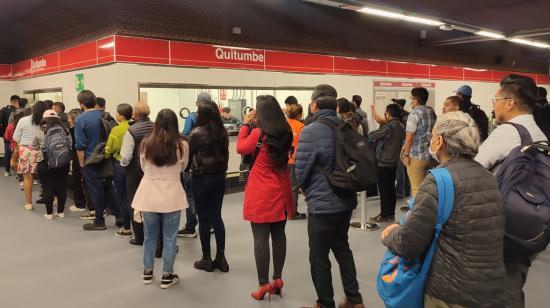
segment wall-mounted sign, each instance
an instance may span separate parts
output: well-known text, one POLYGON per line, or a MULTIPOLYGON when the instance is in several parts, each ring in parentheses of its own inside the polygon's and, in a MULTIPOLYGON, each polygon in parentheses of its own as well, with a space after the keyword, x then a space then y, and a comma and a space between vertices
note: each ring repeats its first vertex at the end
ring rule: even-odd
POLYGON ((84 90, 85 88, 84 78, 84 74, 82 73, 80 73, 75 75, 75 86, 76 92, 80 92, 84 90))

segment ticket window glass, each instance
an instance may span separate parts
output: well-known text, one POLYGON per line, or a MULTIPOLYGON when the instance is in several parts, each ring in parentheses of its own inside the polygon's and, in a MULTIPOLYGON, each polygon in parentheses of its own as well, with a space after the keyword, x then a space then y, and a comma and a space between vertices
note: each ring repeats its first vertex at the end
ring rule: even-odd
MULTIPOLYGON (((243 119, 243 112, 246 107, 255 108, 256 102, 256 97, 262 95, 271 95, 275 97, 283 109, 285 107, 284 102, 287 97, 291 95, 295 96, 304 109, 304 118, 307 114, 307 108, 310 102, 312 89, 308 88, 287 89, 281 88, 272 89, 268 88, 257 89, 253 88, 227 88, 202 86, 194 87, 183 85, 140 85, 139 93, 141 101, 147 102, 151 110, 150 118, 154 121, 159 111, 165 108, 171 109, 178 114, 179 124, 179 129, 183 131, 184 119, 189 113, 197 110, 196 104, 197 96, 202 92, 206 92, 210 94, 214 102, 221 108, 230 106, 232 115, 241 120, 243 119)), ((239 172, 240 156, 235 152, 236 144, 236 138, 234 130, 230 135, 230 151, 229 172, 239 172)))
POLYGON ((63 102, 63 94, 61 88, 57 88, 53 89, 44 89, 25 91, 22 97, 27 99, 29 105, 33 104, 36 101, 41 101, 50 100, 54 102, 63 102))

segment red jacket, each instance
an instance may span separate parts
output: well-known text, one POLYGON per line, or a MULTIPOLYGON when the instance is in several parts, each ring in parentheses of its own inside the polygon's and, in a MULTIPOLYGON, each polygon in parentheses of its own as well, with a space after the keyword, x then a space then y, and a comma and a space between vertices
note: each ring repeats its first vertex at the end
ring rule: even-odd
MULTIPOLYGON (((251 170, 245 190, 243 214, 244 219, 256 223, 264 223, 285 221, 288 217, 293 217, 295 213, 295 206, 291 188, 290 176, 287 168, 280 171, 276 171, 270 167, 270 160, 266 146, 263 146, 260 151, 251 170)), ((248 131, 248 127, 244 126, 240 130, 237 145, 237 152, 242 155, 252 154, 255 150, 258 141, 260 137, 260 128, 253 129, 249 136, 248 131)))

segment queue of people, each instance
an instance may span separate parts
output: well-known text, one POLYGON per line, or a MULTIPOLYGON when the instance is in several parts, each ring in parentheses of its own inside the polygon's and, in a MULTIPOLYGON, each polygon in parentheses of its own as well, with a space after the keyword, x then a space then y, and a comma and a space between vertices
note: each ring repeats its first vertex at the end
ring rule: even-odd
MULTIPOLYGON (((530 77, 511 75, 503 79, 493 101, 496 119, 500 125, 488 135, 489 121, 479 107, 471 102, 472 89, 465 85, 445 100, 441 117, 428 105, 429 93, 425 88, 412 88, 410 99, 412 110, 407 113, 404 100, 394 99, 381 116, 372 106, 372 116, 381 126, 376 129, 368 127, 360 96, 354 95, 351 101, 338 97, 337 90, 329 85, 319 85, 313 89, 307 121, 302 121, 303 109, 294 96, 286 99, 284 111, 274 96, 257 96, 256 109, 245 116, 238 138, 237 153, 251 158, 247 170, 249 174, 244 196, 243 219, 250 222, 259 288, 250 294, 256 300, 283 294, 283 272, 287 249, 285 228, 288 220, 307 219, 310 270, 317 297, 314 308, 336 308, 329 255, 333 253, 339 266, 345 297, 339 308, 364 308, 354 257, 348 238, 350 221, 357 204, 357 192, 334 187, 326 171, 334 167, 337 139, 328 121, 349 127, 375 149, 378 193, 380 197, 380 213, 369 220, 390 225, 381 234, 382 243, 393 253, 407 259, 419 258, 425 254, 434 236, 439 197, 437 184, 429 170, 435 167, 449 170, 455 190, 454 205, 448 221, 442 227, 424 291, 424 307, 525 307, 523 289, 529 268, 537 254, 523 254, 511 248, 509 226, 514 218, 507 215, 501 187, 505 160, 523 143, 522 138, 526 131, 534 142, 548 142, 547 107, 540 96, 542 92, 530 77), (410 182, 410 206, 405 220, 395 224, 397 199, 407 196, 407 178, 410 182), (307 215, 298 212, 298 194, 303 194, 307 204, 307 215), (270 250, 273 255, 273 271, 270 278, 270 250)), ((226 256, 226 232, 222 211, 229 156, 229 138, 223 122, 230 120, 229 110, 220 111, 207 92, 197 97, 197 112, 191 113, 180 134, 176 113, 168 109, 160 110, 154 122, 149 118, 150 110, 146 103, 117 105, 116 120, 105 111, 106 102, 87 89, 76 97, 82 107, 65 114, 64 105, 37 101, 27 113, 20 110, 20 99, 12 95, 9 106, 0 111, 5 147, 12 157, 4 175, 10 176, 12 167, 22 176, 26 210, 33 210, 32 187, 35 173, 40 177, 47 220, 64 217, 67 177, 71 168, 75 203, 70 210, 84 211, 80 218, 94 220, 82 227, 88 231, 106 230, 105 214, 115 215, 119 237, 131 238, 130 244, 143 246, 143 284, 154 282, 154 258, 163 257, 161 288, 168 288, 180 280, 174 269, 178 236, 195 237, 198 224, 202 255, 194 264, 196 270, 229 272, 226 256), (182 210, 186 210, 186 227, 179 231, 182 210), (211 233, 215 236, 216 253, 213 259, 211 233)), ((548 187, 536 187, 538 193, 547 193, 548 187)))

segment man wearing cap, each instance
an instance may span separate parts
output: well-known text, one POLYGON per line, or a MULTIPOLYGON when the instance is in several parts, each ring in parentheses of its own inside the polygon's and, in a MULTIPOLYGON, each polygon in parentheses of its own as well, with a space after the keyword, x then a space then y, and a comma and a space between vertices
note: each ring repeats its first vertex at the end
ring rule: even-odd
POLYGON ((481 141, 485 141, 487 139, 489 130, 489 121, 487 116, 485 112, 481 109, 479 105, 474 104, 471 102, 472 94, 472 88, 467 85, 463 85, 455 91, 457 96, 460 98, 461 102, 460 106, 460 110, 470 115, 476 123, 478 127, 480 135, 481 141))

